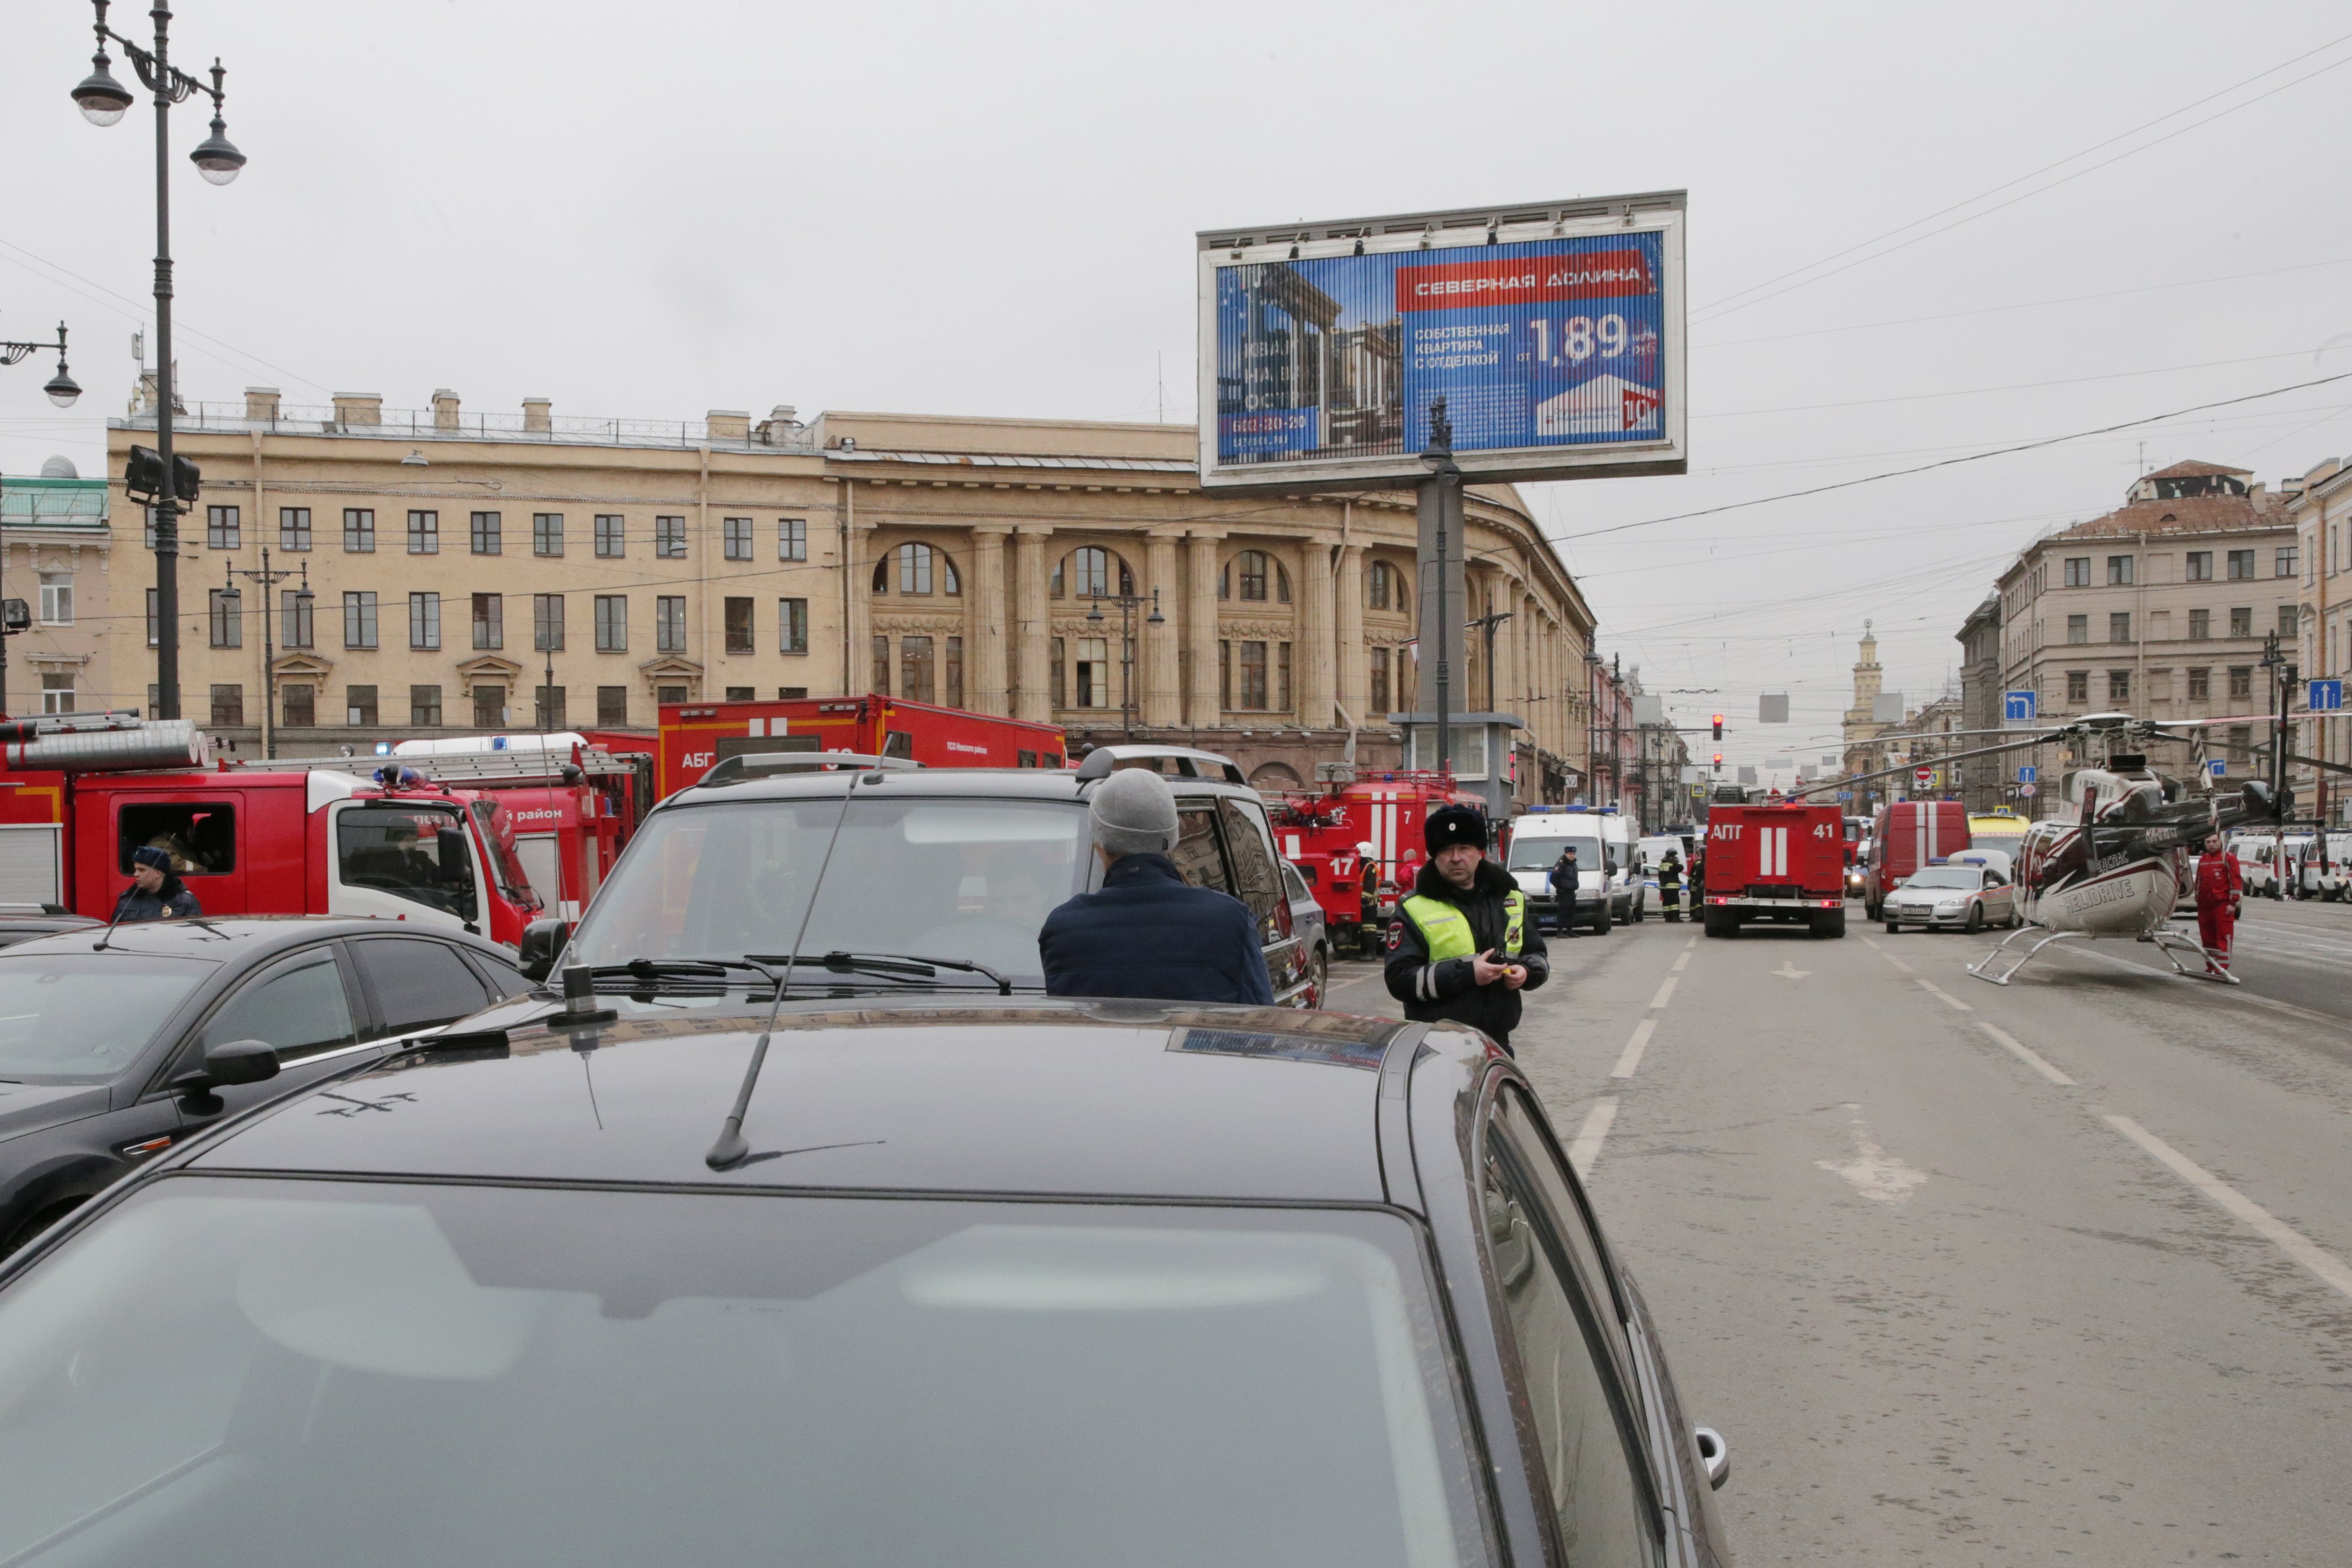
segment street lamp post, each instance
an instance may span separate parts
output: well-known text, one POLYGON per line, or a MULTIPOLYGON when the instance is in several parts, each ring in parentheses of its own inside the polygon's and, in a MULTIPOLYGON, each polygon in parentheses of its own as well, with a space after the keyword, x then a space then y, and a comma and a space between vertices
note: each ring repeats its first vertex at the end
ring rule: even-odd
POLYGON ((157 447, 164 481, 154 503, 157 608, 157 718, 180 718, 176 563, 180 506, 174 479, 173 428, 174 391, 171 309, 173 264, 169 246, 169 110, 201 90, 211 98, 214 111, 208 137, 189 153, 208 184, 225 184, 235 179, 247 159, 226 138, 223 114, 225 69, 215 58, 209 86, 170 65, 168 54, 169 0, 152 0, 152 49, 142 47, 108 26, 109 0, 93 0, 98 46, 91 72, 70 94, 91 124, 114 125, 132 105, 132 94, 110 75, 107 44, 119 44, 154 98, 156 244, 153 289, 158 348, 157 447))
MULTIPOLYGON (((1132 631, 1132 613, 1146 602, 1142 596, 1134 594, 1096 595, 1086 619, 1098 626, 1106 621, 1101 606, 1106 602, 1117 604, 1121 610, 1122 636, 1122 728, 1124 741, 1133 742, 1132 667, 1134 652, 1132 631)), ((1160 606, 1160 590, 1155 586, 1150 597, 1151 611, 1145 624, 1155 626, 1166 624, 1160 606)))
MULTIPOLYGON (((234 580, 241 576, 258 584, 262 593, 262 623, 265 654, 264 701, 260 721, 265 759, 276 759, 275 715, 275 666, 271 593, 277 584, 298 576, 296 570, 271 569, 270 553, 265 546, 260 552, 262 565, 258 570, 226 567, 229 580, 223 597, 236 604, 242 596, 234 580)), ((307 580, 307 561, 299 567, 300 586, 298 593, 298 620, 314 597, 307 580)))
MULTIPOLYGON (((66 358, 68 329, 60 321, 55 342, 0 341, 0 365, 15 365, 36 353, 44 353, 53 348, 58 354, 58 371, 43 389, 52 405, 63 408, 74 405, 81 391, 70 376, 66 358)), ((24 617, 24 625, 14 624, 0 607, 0 716, 7 713, 5 637, 30 628, 30 616, 24 617)), ((0 545, 0 569, 5 567, 5 545, 0 545)))

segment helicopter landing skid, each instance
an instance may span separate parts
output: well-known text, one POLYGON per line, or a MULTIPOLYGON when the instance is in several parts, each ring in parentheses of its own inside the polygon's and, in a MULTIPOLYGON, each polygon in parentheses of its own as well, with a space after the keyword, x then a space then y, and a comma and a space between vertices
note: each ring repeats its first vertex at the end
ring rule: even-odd
POLYGON ((2209 950, 2181 932, 2166 928, 2159 928, 2143 938, 2162 952, 2178 973, 2188 977, 2203 979, 2233 985, 2242 984, 2239 978, 2226 969, 2217 967, 2209 950), (2181 954, 2192 955, 2199 965, 2193 969, 2181 963, 2181 954))
POLYGON ((2016 973, 2041 951, 2055 942, 2083 934, 2072 931, 2049 931, 2042 928, 2027 925, 2011 932, 1978 963, 1969 966, 1968 973, 1998 985, 2007 985, 2016 973), (2020 938, 2039 937, 2021 952, 2011 953, 2010 949, 2020 938), (2005 967, 1994 972, 2005 955, 2011 960, 2005 967))

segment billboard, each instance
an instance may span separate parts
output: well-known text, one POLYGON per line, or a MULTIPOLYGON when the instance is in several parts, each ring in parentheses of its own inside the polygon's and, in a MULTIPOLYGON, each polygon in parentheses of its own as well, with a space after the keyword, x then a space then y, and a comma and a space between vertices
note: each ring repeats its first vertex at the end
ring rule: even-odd
POLYGON ((1435 414, 1450 426, 1453 458, 1469 479, 1526 479, 1683 473, 1686 469, 1683 193, 1671 193, 1199 235, 1201 471, 1204 489, 1274 490, 1395 486, 1425 478, 1435 414))

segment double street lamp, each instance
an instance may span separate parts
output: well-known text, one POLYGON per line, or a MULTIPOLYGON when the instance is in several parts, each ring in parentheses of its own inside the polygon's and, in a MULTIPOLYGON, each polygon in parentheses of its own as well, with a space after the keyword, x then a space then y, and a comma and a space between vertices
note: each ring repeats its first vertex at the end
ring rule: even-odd
MULTIPOLYGON (((163 475, 176 474, 172 446, 174 391, 171 313, 173 264, 169 246, 169 110, 201 91, 210 96, 213 110, 209 136, 189 153, 205 179, 216 186, 234 181, 247 159, 227 139, 223 114, 225 70, 215 58, 209 86, 170 65, 168 52, 169 0, 152 0, 152 47, 144 47, 108 27, 109 0, 93 0, 98 47, 91 73, 70 94, 90 123, 104 127, 117 123, 133 104, 133 95, 110 74, 107 45, 119 45, 154 99, 156 245, 153 291, 159 355, 157 398, 157 448, 163 475)), ((153 547, 156 559, 157 698, 155 717, 179 718, 177 554, 179 499, 168 482, 155 498, 153 547)))
POLYGON ((1132 668, 1134 649, 1132 626, 1134 611, 1148 602, 1152 607, 1145 625, 1156 626, 1164 625, 1166 619, 1160 607, 1160 591, 1154 587, 1149 600, 1130 593, 1092 595, 1094 601, 1086 618, 1097 627, 1107 622, 1101 607, 1106 603, 1116 604, 1121 610, 1122 636, 1122 657, 1121 704, 1123 738, 1130 743, 1133 739, 1132 668))

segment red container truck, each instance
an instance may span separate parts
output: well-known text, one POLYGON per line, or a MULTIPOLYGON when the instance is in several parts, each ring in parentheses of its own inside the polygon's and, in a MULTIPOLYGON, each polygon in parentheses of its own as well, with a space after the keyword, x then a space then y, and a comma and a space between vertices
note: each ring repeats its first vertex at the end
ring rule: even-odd
POLYGON ((1966 806, 1958 801, 1906 801, 1879 807, 1874 822, 1863 895, 1867 919, 1878 920, 1885 895, 1905 879, 1928 865, 1938 863, 1972 847, 1966 806))
POLYGON ((1840 812, 1832 805, 1715 805, 1708 815, 1703 921, 1707 937, 1731 937, 1741 925, 1760 921, 1806 924, 1816 937, 1843 937, 1845 929, 1844 831, 1840 812))
POLYGON ((1056 725, 998 717, 903 699, 870 695, 863 698, 730 701, 660 705, 658 784, 662 797, 697 783, 716 763, 730 756, 789 751, 831 751, 907 758, 929 767, 1063 767, 1066 763, 1064 731, 1056 725))

